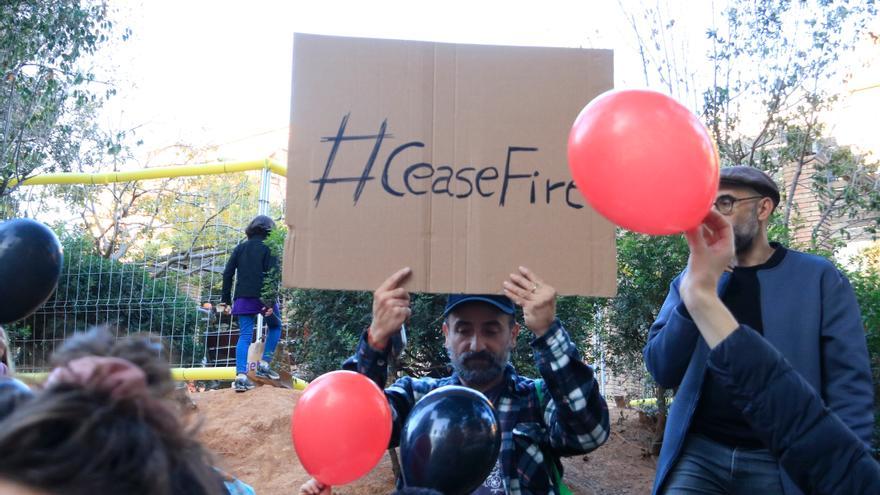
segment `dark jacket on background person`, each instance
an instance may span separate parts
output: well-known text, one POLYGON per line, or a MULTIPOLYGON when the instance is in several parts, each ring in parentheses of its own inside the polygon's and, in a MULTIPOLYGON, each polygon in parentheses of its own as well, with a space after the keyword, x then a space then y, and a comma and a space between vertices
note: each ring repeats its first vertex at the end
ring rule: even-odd
MULTIPOLYGON (((231 290, 234 275, 236 279, 235 288, 235 298, 243 297, 260 298, 265 274, 273 268, 277 268, 277 259, 271 255, 270 248, 264 244, 266 236, 254 235, 236 246, 227 262, 223 274, 223 281, 221 303, 232 304, 231 290)), ((268 301, 267 305, 271 306, 272 301, 268 301)))
MULTIPOLYGON (((817 391, 828 407, 866 446, 870 444, 874 420, 872 379, 864 329, 855 295, 847 279, 825 258, 789 250, 777 266, 758 272, 764 339, 784 356, 805 381, 817 391)), ((707 370, 709 348, 685 309, 679 294, 681 275, 671 282, 670 292, 650 330, 644 352, 646 367, 660 386, 678 389, 667 421, 653 492, 660 493, 668 474, 677 461, 693 419, 707 370)), ((786 495, 802 493, 784 471, 783 484, 786 495)), ((719 294, 723 296, 731 276, 725 272, 719 283, 719 294)))
POLYGON ((806 493, 847 495, 854 494, 880 494, 880 468, 863 442, 832 412, 827 408, 817 393, 791 366, 785 358, 754 330, 743 325, 709 352, 708 365, 731 396, 734 406, 740 411, 753 430, 777 459, 795 484, 806 493))

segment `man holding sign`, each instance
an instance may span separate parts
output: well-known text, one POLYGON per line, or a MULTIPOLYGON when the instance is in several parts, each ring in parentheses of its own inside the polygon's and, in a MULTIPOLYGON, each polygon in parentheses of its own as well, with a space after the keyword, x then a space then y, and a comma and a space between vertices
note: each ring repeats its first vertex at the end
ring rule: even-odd
MULTIPOLYGON (((463 385, 479 391, 488 397, 497 411, 502 438, 501 451, 496 467, 475 494, 508 494, 560 493, 561 471, 559 456, 584 454, 601 446, 609 435, 609 420, 607 406, 599 391, 592 369, 582 361, 574 344, 556 316, 556 291, 524 266, 502 283, 505 295, 452 294, 448 297, 442 329, 453 369, 452 376, 441 379, 403 377, 385 390, 394 418, 391 446, 398 445, 401 430, 413 406, 430 391, 445 385, 463 385), (520 327, 515 318, 515 305, 522 307, 525 325, 534 335, 531 345, 542 378, 535 380, 518 375, 509 361, 510 352, 515 346, 520 327)), ((357 352, 344 366, 368 376, 382 388, 386 382, 389 342, 411 315, 409 292, 401 286, 412 271, 405 267, 387 279, 374 293, 372 323, 361 339, 357 352)))

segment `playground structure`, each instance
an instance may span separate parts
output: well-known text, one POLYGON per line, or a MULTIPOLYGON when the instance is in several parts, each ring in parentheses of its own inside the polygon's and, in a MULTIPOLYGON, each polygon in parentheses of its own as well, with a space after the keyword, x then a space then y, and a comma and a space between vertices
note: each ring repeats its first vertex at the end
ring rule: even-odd
POLYGON ((250 161, 174 166, 91 174, 75 173, 44 174, 24 181, 0 203, 1 218, 29 217, 49 225, 58 234, 64 249, 64 266, 55 294, 32 315, 7 327, 11 351, 19 372, 39 374, 48 370, 51 353, 68 337, 95 325, 111 325, 119 335, 147 331, 161 338, 177 380, 231 380, 234 376, 235 345, 238 331, 234 318, 213 310, 221 298, 222 272, 229 253, 244 238, 243 228, 256 214, 265 214, 279 220, 283 216, 286 167, 270 159, 250 161))
MULTIPOLYGON (((244 238, 243 228, 256 214, 267 214, 277 220, 283 217, 286 186, 286 167, 269 159, 250 161, 174 166, 92 174, 71 173, 45 174, 27 180, 0 202, 1 218, 31 217, 54 228, 64 245, 64 267, 55 295, 31 316, 8 327, 17 371, 32 374, 47 372, 52 352, 66 337, 95 325, 110 324, 122 335, 135 332, 149 332, 162 337, 176 380, 233 380, 238 329, 234 318, 213 310, 221 298, 222 272, 231 250, 244 238)), ((650 397, 652 392, 643 378, 607 375, 602 344, 598 334, 593 334, 591 343, 601 388, 607 395, 633 398, 650 397)), ((285 319, 279 353, 287 349, 289 322, 285 319)), ((302 388, 305 382, 294 379, 293 387, 302 388)), ((276 362, 289 360, 285 352, 276 362)))

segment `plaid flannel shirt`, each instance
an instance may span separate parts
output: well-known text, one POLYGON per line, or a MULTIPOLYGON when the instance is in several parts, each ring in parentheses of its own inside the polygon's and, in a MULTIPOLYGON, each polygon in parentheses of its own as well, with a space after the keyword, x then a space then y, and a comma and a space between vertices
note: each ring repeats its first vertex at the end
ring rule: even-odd
MULTIPOLYGON (((505 387, 495 404, 501 433, 501 464, 508 492, 513 495, 558 493, 552 469, 553 462, 562 474, 559 456, 585 454, 601 446, 609 436, 609 419, 607 405, 600 393, 592 369, 581 360, 575 345, 557 319, 543 336, 533 339, 531 344, 544 387, 540 404, 535 381, 518 375, 509 363, 505 370, 505 387)), ((390 447, 398 446, 400 433, 413 406, 425 395, 436 388, 448 385, 462 385, 454 372, 450 377, 439 379, 402 377, 384 391, 392 409, 393 427, 390 447)), ((365 374, 382 388, 387 380, 388 353, 374 350, 366 343, 366 332, 362 337, 356 354, 344 363, 343 368, 365 374)))

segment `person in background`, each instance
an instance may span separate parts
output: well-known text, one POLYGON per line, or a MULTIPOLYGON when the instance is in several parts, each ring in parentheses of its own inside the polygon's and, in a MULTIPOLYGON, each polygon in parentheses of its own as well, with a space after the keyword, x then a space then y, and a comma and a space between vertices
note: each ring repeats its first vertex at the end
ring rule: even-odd
POLYGON ((8 376, 2 376, 0 379, 0 422, 11 414, 14 410, 34 397, 34 393, 28 385, 18 379, 8 376))
POLYGON ((0 325, 0 377, 10 375, 14 373, 14 366, 10 354, 8 338, 4 328, 0 325))
POLYGON ((270 368, 270 364, 280 337, 282 323, 279 317, 279 309, 276 300, 262 300, 265 276, 271 271, 278 268, 278 262, 264 242, 268 235, 276 227, 274 221, 266 215, 259 215, 253 219, 245 229, 247 240, 236 246, 224 269, 221 301, 219 309, 237 316, 239 323, 239 337, 236 347, 236 378, 233 386, 237 392, 245 392, 254 388, 255 384, 247 377, 247 354, 254 335, 254 329, 258 314, 262 314, 268 328, 264 351, 255 371, 256 376, 270 380, 279 380, 279 374, 270 368), (232 303, 233 278, 235 278, 235 299, 232 303))
POLYGON ((718 295, 716 288, 733 252, 733 231, 724 216, 712 211, 702 225, 686 234, 691 253, 686 271, 679 288, 682 299, 698 330, 710 349, 707 364, 731 398, 731 403, 797 486, 806 493, 850 495, 857 494, 880 493, 880 468, 861 439, 825 406, 820 396, 774 347, 752 328, 737 321, 718 295))
POLYGON ((34 394, 29 386, 23 382, 13 377, 14 369, 11 357, 10 357, 7 334, 4 329, 0 326, 0 420, 4 419, 15 409, 22 404, 32 399, 34 394))

